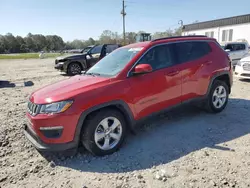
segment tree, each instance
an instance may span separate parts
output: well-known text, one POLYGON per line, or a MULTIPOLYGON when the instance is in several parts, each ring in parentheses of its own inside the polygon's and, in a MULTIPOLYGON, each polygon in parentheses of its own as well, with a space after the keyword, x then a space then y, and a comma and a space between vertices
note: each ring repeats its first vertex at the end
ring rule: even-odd
POLYGON ((174 35, 177 36, 181 36, 182 34, 182 28, 180 27, 176 29, 175 30, 174 35))
POLYGON ((5 36, 6 50, 7 52, 11 53, 15 53, 16 49, 16 47, 17 43, 15 38, 11 33, 7 33, 5 36))
POLYGON ((108 30, 104 30, 99 39, 100 43, 105 44, 105 43, 108 44, 115 44, 118 38, 118 33, 113 33, 112 31, 108 30))
POLYGON ((49 51, 54 51, 63 50, 65 47, 64 40, 63 42, 62 38, 56 35, 48 35, 47 37, 46 35, 46 39, 47 43, 46 41, 47 44, 45 48, 49 51))
POLYGON ((6 42, 5 37, 6 36, 0 35, 0 53, 5 53, 5 52, 7 48, 6 43, 7 45, 7 40, 6 42))
POLYGON ((23 52, 27 52, 28 49, 27 48, 26 44, 24 40, 21 36, 17 36, 16 39, 18 48, 18 52, 25 53, 23 52))
MULTIPOLYGON (((76 39, 70 42, 65 43, 61 37, 56 35, 49 35, 45 36, 41 34, 36 34, 28 33, 27 37, 22 38, 21 36, 13 36, 10 32, 5 35, 0 35, 0 53, 15 53, 34 52, 38 52, 42 50, 47 51, 57 51, 65 49, 82 49, 86 47, 91 45, 102 44, 123 44, 123 36, 117 32, 113 32, 109 30, 104 30, 97 41, 92 38, 87 39, 89 40, 82 40, 76 39)), ((163 32, 156 32, 151 35, 153 39, 166 37, 180 35, 181 35, 182 28, 177 28, 173 30, 169 29, 163 32)), ((141 33, 145 33, 145 31, 140 31, 138 32, 126 32, 126 44, 128 44, 136 42, 136 35, 141 33)))
POLYGON ((35 47, 34 43, 32 39, 32 35, 33 36, 30 32, 24 39, 27 49, 27 52, 33 52, 35 47))
POLYGON ((70 49, 83 49, 85 47, 84 42, 84 41, 76 39, 70 43, 70 49))
POLYGON ((136 33, 134 32, 126 32, 126 43, 129 44, 137 42, 136 41, 136 33))
POLYGON ((88 40, 90 44, 91 45, 95 45, 95 40, 93 38, 89 38, 88 40))

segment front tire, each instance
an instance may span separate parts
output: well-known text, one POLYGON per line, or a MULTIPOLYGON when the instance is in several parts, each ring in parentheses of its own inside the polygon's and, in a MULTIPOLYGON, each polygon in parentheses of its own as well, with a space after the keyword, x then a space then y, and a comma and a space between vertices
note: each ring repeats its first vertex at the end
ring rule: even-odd
POLYGON ((85 148, 93 154, 98 156, 102 156, 106 155, 111 154, 118 150, 123 142, 126 134, 126 123, 123 116, 120 112, 116 110, 111 109, 109 110, 102 110, 92 115, 87 119, 83 129, 81 141, 85 148))
POLYGON ((229 90, 228 85, 224 82, 219 80, 215 80, 212 86, 208 96, 207 98, 206 105, 206 110, 209 112, 214 113, 218 113, 224 110, 228 102, 229 94, 229 90))
POLYGON ((81 64, 76 62, 71 62, 73 63, 70 63, 67 69, 67 73, 72 76, 75 75, 81 74, 82 68, 81 64))

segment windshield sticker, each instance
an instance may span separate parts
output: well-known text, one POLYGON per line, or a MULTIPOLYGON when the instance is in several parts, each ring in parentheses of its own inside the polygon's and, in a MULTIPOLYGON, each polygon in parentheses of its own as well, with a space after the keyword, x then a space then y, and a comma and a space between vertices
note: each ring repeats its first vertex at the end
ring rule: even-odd
POLYGON ((131 48, 127 51, 140 51, 144 48, 140 47, 142 48, 131 48))

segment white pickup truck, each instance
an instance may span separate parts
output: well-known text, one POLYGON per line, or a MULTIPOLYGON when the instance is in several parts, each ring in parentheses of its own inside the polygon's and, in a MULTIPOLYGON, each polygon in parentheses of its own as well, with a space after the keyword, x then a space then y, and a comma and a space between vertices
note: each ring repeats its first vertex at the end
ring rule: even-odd
POLYGON ((249 51, 249 46, 247 42, 229 42, 224 45, 224 50, 227 51, 232 61, 232 64, 235 66, 239 60, 248 55, 249 51))

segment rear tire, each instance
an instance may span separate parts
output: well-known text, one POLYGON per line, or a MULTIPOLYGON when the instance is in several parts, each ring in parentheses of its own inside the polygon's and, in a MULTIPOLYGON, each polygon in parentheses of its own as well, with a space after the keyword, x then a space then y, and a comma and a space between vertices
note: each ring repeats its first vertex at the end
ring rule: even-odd
POLYGON ((206 110, 211 113, 218 113, 224 110, 228 102, 229 93, 229 89, 227 84, 224 82, 219 80, 215 80, 213 83, 208 96, 206 100, 206 110))
POLYGON ((111 154, 118 150, 123 142, 126 134, 126 122, 123 116, 119 111, 111 109, 107 109, 109 110, 102 110, 93 114, 87 119, 85 124, 82 126, 84 126, 81 137, 81 141, 85 148, 93 154, 98 156, 102 156, 111 154))
POLYGON ((81 72, 83 69, 80 63, 76 62, 73 62, 69 64, 67 70, 67 74, 71 76, 81 74, 81 72))

